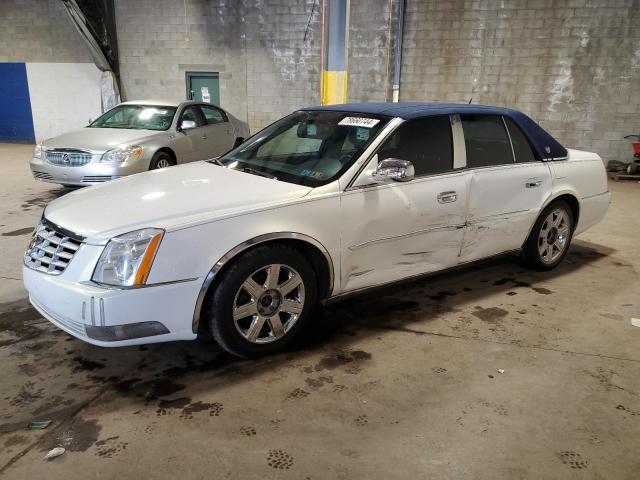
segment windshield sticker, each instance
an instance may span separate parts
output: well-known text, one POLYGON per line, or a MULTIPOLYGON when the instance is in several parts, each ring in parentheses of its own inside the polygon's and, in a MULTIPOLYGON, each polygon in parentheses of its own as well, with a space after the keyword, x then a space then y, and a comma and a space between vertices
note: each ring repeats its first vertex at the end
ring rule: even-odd
POLYGON ((313 136, 317 135, 317 127, 315 123, 309 122, 306 126, 306 135, 309 136, 313 137, 313 136))
POLYGON ((346 117, 340 121, 337 125, 346 126, 351 126, 358 127, 371 128, 378 124, 380 120, 379 119, 356 117, 346 117))
POLYGON ((320 180, 324 178, 324 172, 309 170, 310 169, 305 169, 300 172, 300 175, 310 177, 315 179, 320 180))
POLYGON ((369 132, 368 128, 358 127, 356 130, 356 137, 358 141, 366 141, 368 140, 370 135, 370 130, 369 132))

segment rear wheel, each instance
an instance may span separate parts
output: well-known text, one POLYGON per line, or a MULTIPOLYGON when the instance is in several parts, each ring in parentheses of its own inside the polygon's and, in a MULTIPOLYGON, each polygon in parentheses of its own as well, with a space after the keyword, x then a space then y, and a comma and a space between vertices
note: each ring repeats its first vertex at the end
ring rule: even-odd
POLYGON ((257 247, 240 257, 223 275, 212 294, 206 308, 211 333, 218 344, 231 353, 243 357, 256 357, 277 352, 292 342, 310 318, 317 301, 317 290, 316 277, 312 268, 305 258, 296 250, 283 245, 257 247))
POLYGON ((157 152, 153 157, 149 169, 151 170, 164 168, 169 167, 175 165, 175 163, 173 159, 168 153, 164 152, 157 152))
POLYGON ((629 163, 626 169, 628 175, 634 175, 636 174, 638 169, 638 165, 634 162, 636 161, 631 161, 633 162, 629 163))
POLYGON ((566 202, 558 200, 546 207, 536 222, 522 252, 525 265, 533 269, 542 271, 553 269, 562 261, 568 250, 571 241, 574 228, 574 220, 572 210, 566 202))

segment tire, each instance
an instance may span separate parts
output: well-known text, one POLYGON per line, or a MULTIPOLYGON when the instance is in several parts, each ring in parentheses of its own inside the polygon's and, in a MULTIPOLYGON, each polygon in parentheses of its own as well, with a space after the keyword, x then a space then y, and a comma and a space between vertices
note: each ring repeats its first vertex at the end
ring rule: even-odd
POLYGON ((226 270, 212 292, 205 306, 205 317, 213 337, 220 346, 232 354, 241 357, 257 357, 272 354, 283 349, 295 339, 312 317, 317 301, 318 291, 315 272, 301 253, 285 245, 257 246, 244 254, 226 270), (273 274, 279 272, 278 281, 273 281, 273 274))
POLYGON ((548 205, 539 216, 524 246, 522 259, 524 264, 529 268, 540 271, 546 271, 555 268, 563 259, 569 248, 575 226, 573 212, 567 203, 561 200, 557 200, 548 205), (551 227, 548 222, 552 222, 551 227))
POLYGON ((637 172, 638 167, 634 160, 626 166, 626 173, 629 175, 635 175, 637 172))
POLYGON ((175 165, 175 161, 173 159, 168 153, 164 152, 157 152, 153 157, 150 163, 149 170, 152 170, 164 168, 175 165))

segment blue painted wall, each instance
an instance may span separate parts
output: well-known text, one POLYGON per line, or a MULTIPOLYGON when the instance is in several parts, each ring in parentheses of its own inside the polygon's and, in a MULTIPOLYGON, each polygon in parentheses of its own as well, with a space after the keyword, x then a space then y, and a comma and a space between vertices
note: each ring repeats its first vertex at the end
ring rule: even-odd
POLYGON ((0 141, 9 142, 35 143, 35 137, 26 70, 26 65, 22 63, 0 63, 0 141))

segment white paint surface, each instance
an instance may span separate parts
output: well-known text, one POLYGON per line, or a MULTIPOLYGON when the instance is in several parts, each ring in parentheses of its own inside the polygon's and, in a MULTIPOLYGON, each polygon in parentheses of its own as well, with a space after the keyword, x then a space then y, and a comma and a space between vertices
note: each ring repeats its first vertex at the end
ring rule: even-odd
POLYGON ((26 66, 36 142, 88 125, 89 117, 94 119, 101 114, 100 80, 101 74, 100 70, 92 63, 27 63, 26 66))

